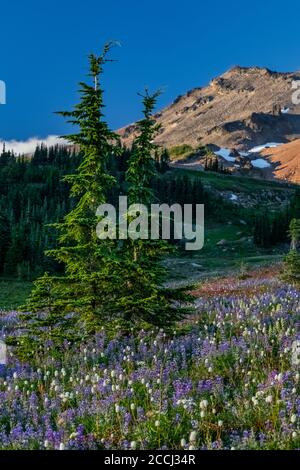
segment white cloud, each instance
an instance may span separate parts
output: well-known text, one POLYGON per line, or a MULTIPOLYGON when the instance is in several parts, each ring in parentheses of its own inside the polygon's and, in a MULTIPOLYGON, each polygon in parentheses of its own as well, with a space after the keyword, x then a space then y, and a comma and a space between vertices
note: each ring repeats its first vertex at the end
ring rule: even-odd
POLYGON ((67 145, 68 143, 66 140, 62 139, 55 135, 50 135, 44 138, 32 137, 25 141, 16 141, 18 140, 5 141, 0 139, 0 152, 5 142, 6 150, 13 150, 15 154, 29 154, 33 153, 37 145, 45 144, 47 146, 53 146, 57 144, 62 145, 67 145))

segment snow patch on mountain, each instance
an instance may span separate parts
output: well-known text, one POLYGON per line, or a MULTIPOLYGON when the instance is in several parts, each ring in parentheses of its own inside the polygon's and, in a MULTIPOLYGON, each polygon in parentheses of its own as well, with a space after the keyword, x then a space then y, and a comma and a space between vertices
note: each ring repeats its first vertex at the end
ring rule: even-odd
POLYGON ((217 155, 220 156, 226 160, 226 161, 231 162, 235 162, 236 160, 236 158, 230 155, 232 151, 230 149, 224 148, 220 148, 220 150, 213 152, 217 155))
POLYGON ((282 143, 270 142, 268 143, 254 147, 248 151, 250 152, 248 153, 259 153, 263 150, 267 148, 274 148, 279 146, 283 144, 282 143))
POLYGON ((262 169, 267 168, 271 166, 270 163, 263 159, 254 159, 256 160, 252 160, 251 163, 254 167, 262 169))

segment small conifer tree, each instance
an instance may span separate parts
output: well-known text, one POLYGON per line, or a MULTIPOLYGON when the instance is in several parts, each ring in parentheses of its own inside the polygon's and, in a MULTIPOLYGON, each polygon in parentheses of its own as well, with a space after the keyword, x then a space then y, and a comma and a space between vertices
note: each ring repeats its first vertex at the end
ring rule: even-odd
MULTIPOLYGON (((134 240, 129 239, 124 243, 123 250, 124 268, 123 266, 121 293, 118 303, 119 308, 124 314, 125 319, 130 321, 143 320, 149 323, 160 326, 165 326, 180 318, 188 310, 180 305, 191 298, 185 294, 183 289, 172 289, 164 287, 167 272, 161 262, 164 254, 170 250, 170 245, 164 240, 153 240, 142 237, 134 240)), ((143 105, 143 118, 138 124, 138 135, 134 142, 126 177, 128 185, 129 204, 142 204, 149 209, 151 204, 155 202, 154 192, 151 188, 151 181, 157 174, 155 163, 155 154, 156 146, 153 141, 158 131, 159 127, 153 117, 153 112, 159 92, 150 95, 147 91, 142 95, 143 105)), ((148 221, 148 231, 152 223, 149 216, 148 221)), ((130 214, 127 219, 130 223, 130 214)))
POLYGON ((283 276, 283 280, 291 284, 296 285, 300 285, 300 254, 298 248, 299 248, 300 234, 300 219, 293 219, 290 224, 289 230, 289 234, 291 241, 290 251, 289 252, 285 259, 284 266, 283 276))

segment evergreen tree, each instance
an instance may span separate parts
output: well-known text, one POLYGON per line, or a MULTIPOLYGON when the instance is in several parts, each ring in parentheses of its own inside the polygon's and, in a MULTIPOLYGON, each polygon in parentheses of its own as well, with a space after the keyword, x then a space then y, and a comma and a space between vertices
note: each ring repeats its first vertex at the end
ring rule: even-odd
MULTIPOLYGON (((179 307, 178 302, 175 306, 174 302, 186 301, 189 297, 180 290, 174 290, 163 287, 166 276, 166 270, 161 263, 162 255, 171 249, 166 241, 145 239, 140 238, 135 240, 129 239, 125 241, 123 248, 123 261, 121 283, 120 287, 121 293, 118 303, 119 310, 123 312, 126 321, 139 321, 143 320, 152 324, 166 327, 176 319, 180 318, 186 310, 179 307)), ((143 118, 138 124, 139 134, 134 143, 132 155, 129 160, 129 165, 126 175, 126 180, 129 186, 128 192, 130 204, 144 204, 147 208, 156 200, 150 183, 156 175, 155 162, 154 158, 156 146, 153 142, 155 136, 159 128, 152 116, 159 92, 150 95, 147 91, 143 97, 143 118)), ((149 216, 148 221, 148 227, 152 224, 149 216)), ((128 215, 128 222, 132 217, 128 215)))
POLYGON ((160 93, 149 94, 146 89, 145 96, 142 95, 144 109, 143 110, 144 117, 138 124, 139 135, 134 141, 132 154, 129 159, 128 165, 128 169, 126 173, 126 179, 129 184, 128 196, 130 204, 138 203, 148 205, 153 202, 154 196, 151 186, 151 182, 156 174, 154 155, 156 148, 157 148, 153 141, 160 127, 153 118, 152 115, 157 99, 160 93))
POLYGON ((10 226, 8 218, 4 215, 0 214, 0 274, 2 274, 3 273, 4 265, 6 257, 6 254, 11 242, 11 239, 10 226))
POLYGON ((155 157, 156 167, 157 171, 163 174, 164 173, 169 170, 170 157, 169 153, 167 149, 163 149, 160 153, 157 149, 155 152, 155 157))
POLYGON ((56 278, 46 273, 34 282, 34 287, 27 301, 26 305, 20 308, 28 312, 21 316, 22 323, 19 327, 23 334, 18 338, 9 338, 8 343, 13 344, 17 344, 17 352, 19 357, 26 359, 32 359, 40 348, 57 346, 57 352, 65 342, 74 341, 74 329, 77 324, 77 320, 76 315, 72 314, 66 315, 61 314, 65 311, 66 305, 62 296, 61 282, 66 281, 66 289, 68 286, 68 280, 61 278, 58 283, 56 278))
POLYGON ((106 202, 108 193, 116 183, 116 179, 108 173, 108 163, 112 155, 118 152, 118 137, 109 128, 103 117, 103 91, 100 86, 99 81, 103 70, 103 66, 108 60, 107 55, 112 46, 111 42, 104 47, 103 54, 98 57, 94 55, 90 55, 90 75, 93 81, 92 85, 81 83, 81 101, 73 111, 59 113, 68 118, 72 124, 79 126, 80 132, 64 137, 79 147, 82 154, 82 160, 76 173, 64 178, 71 186, 70 195, 78 200, 75 207, 65 218, 64 223, 56 225, 60 232, 59 242, 60 246, 48 253, 65 266, 65 272, 70 284, 65 293, 68 300, 68 309, 79 313, 79 318, 84 330, 88 334, 100 328, 104 319, 110 316, 110 302, 115 293, 115 285, 117 281, 114 276, 114 264, 118 263, 115 254, 115 242, 108 240, 99 240, 96 233, 96 228, 99 218, 95 215, 97 207, 106 202))
POLYGON ((290 250, 285 260, 284 264, 283 279, 287 282, 292 284, 299 285, 300 283, 300 254, 298 250, 300 238, 300 219, 293 219, 290 224, 289 231, 289 235, 291 239, 291 245, 290 250))
POLYGON ((272 233, 272 225, 269 217, 267 213, 265 211, 257 216, 256 215, 254 226, 254 243, 259 246, 261 246, 265 248, 267 248, 271 245, 272 233))
POLYGON ((291 250, 298 250, 300 238, 300 219, 292 219, 291 223, 290 221, 289 229, 288 233, 291 240, 291 250))
MULTIPOLYGON (((75 206, 66 216, 62 222, 54 225, 59 232, 59 247, 46 252, 65 267, 65 277, 45 277, 37 282, 28 303, 27 309, 37 312, 35 316, 29 315, 27 329, 27 340, 30 345, 33 337, 48 338, 48 327, 57 332, 57 343, 61 345, 61 322, 67 323, 69 340, 75 341, 83 339, 100 328, 104 319, 111 315, 110 304, 115 294, 115 287, 118 281, 114 275, 114 264, 118 264, 115 252, 115 242, 110 240, 99 240, 96 233, 96 227, 99 219, 96 215, 97 207, 107 201, 107 193, 117 181, 108 172, 107 165, 110 157, 116 150, 117 137, 109 128, 103 117, 103 91, 100 86, 99 81, 105 63, 110 60, 106 57, 113 44, 107 44, 101 56, 90 55, 90 73, 92 84, 80 83, 81 102, 70 112, 59 112, 71 123, 78 126, 80 132, 63 137, 79 147, 82 154, 82 160, 76 172, 63 178, 70 186, 70 195, 76 202, 75 206), (44 304, 45 300, 49 303, 41 324, 40 310, 44 304), (47 296, 48 291, 55 292, 55 296, 47 296)), ((55 340, 52 333, 50 339, 55 340)))

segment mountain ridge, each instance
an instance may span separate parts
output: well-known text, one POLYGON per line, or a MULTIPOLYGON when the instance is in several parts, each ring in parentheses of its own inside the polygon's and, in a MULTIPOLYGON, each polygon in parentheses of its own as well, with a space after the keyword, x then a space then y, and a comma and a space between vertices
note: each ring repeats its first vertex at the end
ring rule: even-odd
MULTIPOLYGON (((242 150, 271 141, 286 143, 300 137, 300 105, 292 104, 292 82, 300 79, 300 72, 276 72, 267 68, 254 66, 246 67, 236 65, 221 75, 211 80, 207 86, 194 88, 183 95, 179 95, 171 104, 158 112, 154 116, 162 127, 154 142, 164 147, 169 147, 185 144, 195 147, 209 144, 242 150)), ((135 137, 137 128, 135 122, 118 130, 124 144, 130 145, 135 137)))

